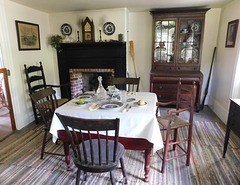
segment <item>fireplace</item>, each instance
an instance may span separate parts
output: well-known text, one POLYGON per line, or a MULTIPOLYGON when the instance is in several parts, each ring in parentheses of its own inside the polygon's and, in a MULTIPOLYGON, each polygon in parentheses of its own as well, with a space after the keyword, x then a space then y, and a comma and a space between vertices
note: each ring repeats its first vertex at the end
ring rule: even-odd
POLYGON ((86 69, 69 69, 70 76, 71 92, 71 97, 75 97, 76 95, 81 94, 87 91, 96 91, 98 87, 98 76, 102 76, 103 80, 102 85, 103 83, 104 88, 111 84, 109 84, 110 81, 115 75, 114 69, 90 69, 84 68, 86 69))
MULTIPOLYGON (((61 45, 62 49, 62 52, 58 53, 58 63, 60 84, 70 83, 70 71, 79 71, 86 72, 86 71, 95 73, 104 72, 110 72, 105 70, 112 70, 113 76, 118 77, 126 77, 126 42, 103 42, 101 43, 64 43, 61 45)), ((62 90, 60 95, 63 97, 68 97, 66 91, 62 90)), ((70 94, 74 94, 70 87, 69 89, 70 94)))

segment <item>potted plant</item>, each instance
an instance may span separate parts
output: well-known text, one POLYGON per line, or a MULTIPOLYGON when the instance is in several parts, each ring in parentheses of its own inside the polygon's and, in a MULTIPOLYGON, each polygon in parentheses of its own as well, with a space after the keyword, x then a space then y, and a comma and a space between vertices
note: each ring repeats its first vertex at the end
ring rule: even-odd
POLYGON ((62 51, 61 46, 62 41, 63 39, 61 35, 55 35, 51 36, 51 43, 50 43, 52 47, 54 47, 55 48, 57 52, 61 52, 62 51))

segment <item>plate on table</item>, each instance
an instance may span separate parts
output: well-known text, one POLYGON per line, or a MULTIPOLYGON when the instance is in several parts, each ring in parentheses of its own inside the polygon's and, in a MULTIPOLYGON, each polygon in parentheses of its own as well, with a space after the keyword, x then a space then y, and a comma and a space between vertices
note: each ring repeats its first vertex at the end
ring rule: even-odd
POLYGON ((139 105, 138 102, 134 102, 133 105, 136 107, 144 107, 148 104, 147 103, 146 101, 144 105, 139 105))
POLYGON ((76 95, 76 97, 74 98, 80 99, 84 99, 86 101, 87 100, 91 100, 92 99, 94 95, 92 94, 79 94, 81 95, 76 95))
POLYGON ((100 104, 100 108, 104 109, 108 110, 106 109, 112 109, 119 108, 124 105, 123 104, 122 102, 112 101, 106 101, 108 102, 104 102, 100 104))
POLYGON ((137 100, 134 98, 129 98, 128 97, 127 102, 131 102, 137 100))

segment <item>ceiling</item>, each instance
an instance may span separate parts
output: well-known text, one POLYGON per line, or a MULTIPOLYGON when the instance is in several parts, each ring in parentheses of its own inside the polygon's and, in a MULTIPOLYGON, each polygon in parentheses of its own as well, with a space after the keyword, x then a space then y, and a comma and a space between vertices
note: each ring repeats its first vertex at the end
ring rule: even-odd
POLYGON ((165 8, 188 7, 203 7, 216 8, 221 7, 226 4, 234 0, 9 0, 17 3, 48 13, 50 13, 76 11, 93 10, 102 9, 123 8, 127 8, 131 11, 148 11, 151 9, 165 8))

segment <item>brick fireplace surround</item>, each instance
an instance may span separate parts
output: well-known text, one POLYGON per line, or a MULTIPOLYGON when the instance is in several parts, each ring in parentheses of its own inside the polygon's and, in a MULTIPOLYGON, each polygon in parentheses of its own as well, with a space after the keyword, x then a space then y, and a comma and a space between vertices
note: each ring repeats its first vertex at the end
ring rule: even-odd
POLYGON ((92 90, 96 90, 96 88, 91 89, 89 86, 88 81, 85 81, 84 83, 83 73, 87 74, 90 73, 110 73, 113 78, 115 76, 114 69, 69 69, 70 76, 71 92, 71 96, 72 98, 78 94, 80 94, 87 90, 87 91, 92 90))
MULTIPOLYGON (((96 43, 64 43, 61 45, 62 49, 62 52, 58 53, 58 63, 60 83, 61 84, 71 83, 74 87, 72 89, 68 88, 71 95, 75 94, 77 92, 71 91, 74 89, 75 85, 79 85, 77 81, 74 85, 70 80, 70 70, 74 72, 78 71, 85 72, 111 72, 116 77, 126 77, 126 42, 104 42, 100 43, 94 42, 96 43)), ((62 97, 68 97, 67 93, 62 89, 61 94, 62 97)))

